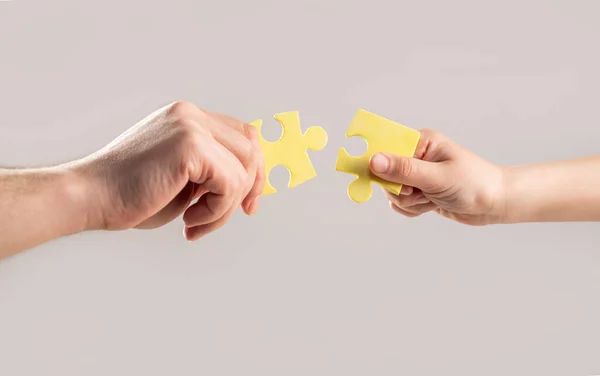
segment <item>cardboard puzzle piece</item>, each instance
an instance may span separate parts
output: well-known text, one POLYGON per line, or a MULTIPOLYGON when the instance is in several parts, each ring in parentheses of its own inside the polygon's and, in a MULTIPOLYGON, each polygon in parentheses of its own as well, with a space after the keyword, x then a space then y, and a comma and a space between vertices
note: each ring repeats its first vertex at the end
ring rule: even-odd
POLYGON ((368 145, 365 154, 359 157, 352 157, 343 147, 339 150, 336 163, 336 171, 357 175, 356 179, 349 184, 347 192, 350 198, 357 203, 367 202, 372 196, 372 188, 371 183, 375 183, 396 194, 400 193, 402 185, 384 180, 372 174, 369 168, 369 161, 372 155, 378 152, 385 152, 402 156, 413 157, 420 138, 420 132, 377 115, 361 109, 357 112, 346 133, 346 137, 360 136, 364 138, 368 145))
MULTIPOLYGON (((316 150, 321 150, 326 146, 328 138, 325 130, 321 127, 314 126, 307 129, 304 135, 301 130, 299 115, 297 111, 276 114, 274 118, 283 128, 283 133, 279 140, 272 142, 266 140, 260 135, 260 143, 264 155, 265 163, 265 171, 266 177, 263 191, 263 195, 269 195, 277 192, 275 188, 270 184, 268 177, 272 168, 278 165, 284 165, 289 171, 291 176, 287 187, 292 188, 313 178, 317 175, 308 154, 307 149, 316 150)), ((260 133, 262 124, 262 120, 259 119, 249 124, 257 128, 260 133)))

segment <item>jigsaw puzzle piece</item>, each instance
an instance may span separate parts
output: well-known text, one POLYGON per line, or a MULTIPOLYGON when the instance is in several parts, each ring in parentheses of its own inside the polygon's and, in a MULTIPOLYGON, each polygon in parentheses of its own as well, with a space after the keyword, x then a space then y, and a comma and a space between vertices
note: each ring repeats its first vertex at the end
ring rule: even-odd
POLYGON ((267 195, 275 193, 276 189, 271 185, 268 179, 268 175, 270 171, 273 167, 273 162, 274 160, 271 154, 271 149, 269 146, 270 143, 263 138, 261 134, 262 120, 258 119, 250 123, 249 124, 255 127, 259 134, 259 143, 264 155, 264 160, 266 177, 265 180, 262 195, 267 195))
POLYGON ((372 194, 372 190, 371 181, 368 177, 368 158, 364 161, 365 157, 352 157, 344 148, 340 148, 337 158, 336 167, 336 171, 344 172, 357 175, 357 179, 353 180, 348 187, 348 194, 350 198, 356 202, 363 202, 368 201, 372 194))
POLYGON ((290 172, 290 179, 288 187, 292 188, 301 184, 317 176, 316 172, 308 155, 307 149, 314 150, 321 150, 327 145, 327 134, 323 128, 315 126, 309 127, 303 135, 301 131, 299 116, 298 112, 288 112, 275 115, 275 119, 284 127, 282 150, 280 164, 284 165, 290 172))
MULTIPOLYGON (((311 127, 303 134, 300 125, 299 113, 296 111, 277 114, 273 117, 282 126, 283 130, 282 136, 276 141, 272 142, 265 140, 260 134, 260 144, 263 151, 265 162, 265 171, 266 177, 263 191, 263 195, 269 195, 277 192, 268 179, 271 169, 276 166, 281 165, 287 168, 290 174, 290 179, 288 183, 289 188, 295 187, 313 178, 317 175, 306 149, 317 150, 321 150, 327 145, 327 134, 323 128, 315 126, 311 127)), ((263 121, 259 119, 251 123, 260 132, 263 121)))
POLYGON ((361 136, 367 143, 367 151, 360 157, 350 156, 344 148, 339 149, 336 165, 336 171, 357 175, 357 178, 348 185, 348 195, 354 202, 361 203, 368 201, 372 195, 372 188, 371 183, 375 183, 396 194, 400 193, 402 185, 384 180, 372 174, 369 168, 369 161, 372 155, 378 152, 384 152, 409 157, 413 156, 420 138, 420 132, 362 109, 357 112, 346 133, 346 137, 361 136))

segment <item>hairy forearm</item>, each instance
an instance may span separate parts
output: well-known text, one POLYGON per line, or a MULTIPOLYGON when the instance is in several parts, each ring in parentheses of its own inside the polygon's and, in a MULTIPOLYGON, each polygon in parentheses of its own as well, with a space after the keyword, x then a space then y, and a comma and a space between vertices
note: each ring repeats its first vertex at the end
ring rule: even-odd
POLYGON ((570 160, 513 167, 507 168, 505 174, 506 208, 505 223, 535 222, 600 221, 600 156, 570 160))
POLYGON ((0 259, 26 249, 33 247, 50 240, 84 230, 87 222, 83 200, 84 196, 83 185, 77 175, 65 167, 58 167, 35 169, 0 169, 0 259))

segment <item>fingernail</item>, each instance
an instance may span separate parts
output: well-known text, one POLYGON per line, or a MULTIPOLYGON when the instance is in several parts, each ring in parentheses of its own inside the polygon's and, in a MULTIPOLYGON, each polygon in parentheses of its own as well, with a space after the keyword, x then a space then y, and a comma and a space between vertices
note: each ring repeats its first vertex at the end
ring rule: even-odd
POLYGON ((413 188, 408 186, 403 185, 401 190, 400 193, 402 195, 408 196, 412 194, 413 192, 413 188))
POLYGON ((372 158, 371 162, 373 171, 377 173, 384 173, 388 171, 389 165, 389 159, 385 156, 381 154, 375 154, 372 158))

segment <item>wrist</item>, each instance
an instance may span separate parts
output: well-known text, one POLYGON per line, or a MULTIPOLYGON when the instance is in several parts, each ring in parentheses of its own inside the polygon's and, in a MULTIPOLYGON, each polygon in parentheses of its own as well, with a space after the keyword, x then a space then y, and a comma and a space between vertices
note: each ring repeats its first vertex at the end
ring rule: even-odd
POLYGON ((513 174, 513 166, 501 166, 501 197, 499 203, 497 207, 499 220, 497 224, 508 224, 513 222, 513 218, 514 213, 511 207, 511 191, 513 188, 512 184, 513 174))
POLYGON ((84 231, 95 230, 99 228, 98 214, 96 216, 95 203, 97 198, 90 181, 81 169, 77 168, 76 162, 58 166, 55 169, 59 177, 58 182, 58 186, 59 202, 64 203, 64 209, 70 223, 69 229, 69 233, 75 233, 84 231))
POLYGON ((497 173, 490 176, 488 180, 489 183, 487 192, 485 196, 488 197, 487 202, 491 202, 491 205, 487 205, 487 210, 484 208, 485 218, 485 224, 502 224, 506 222, 508 214, 507 206, 508 202, 508 187, 507 183, 510 172, 508 168, 501 166, 494 166, 497 173))
POLYGON ((503 224, 513 224, 532 221, 537 217, 536 210, 536 203, 537 198, 531 195, 531 191, 528 187, 528 177, 533 172, 526 172, 526 166, 511 166, 503 168, 504 194, 504 207, 503 224))

